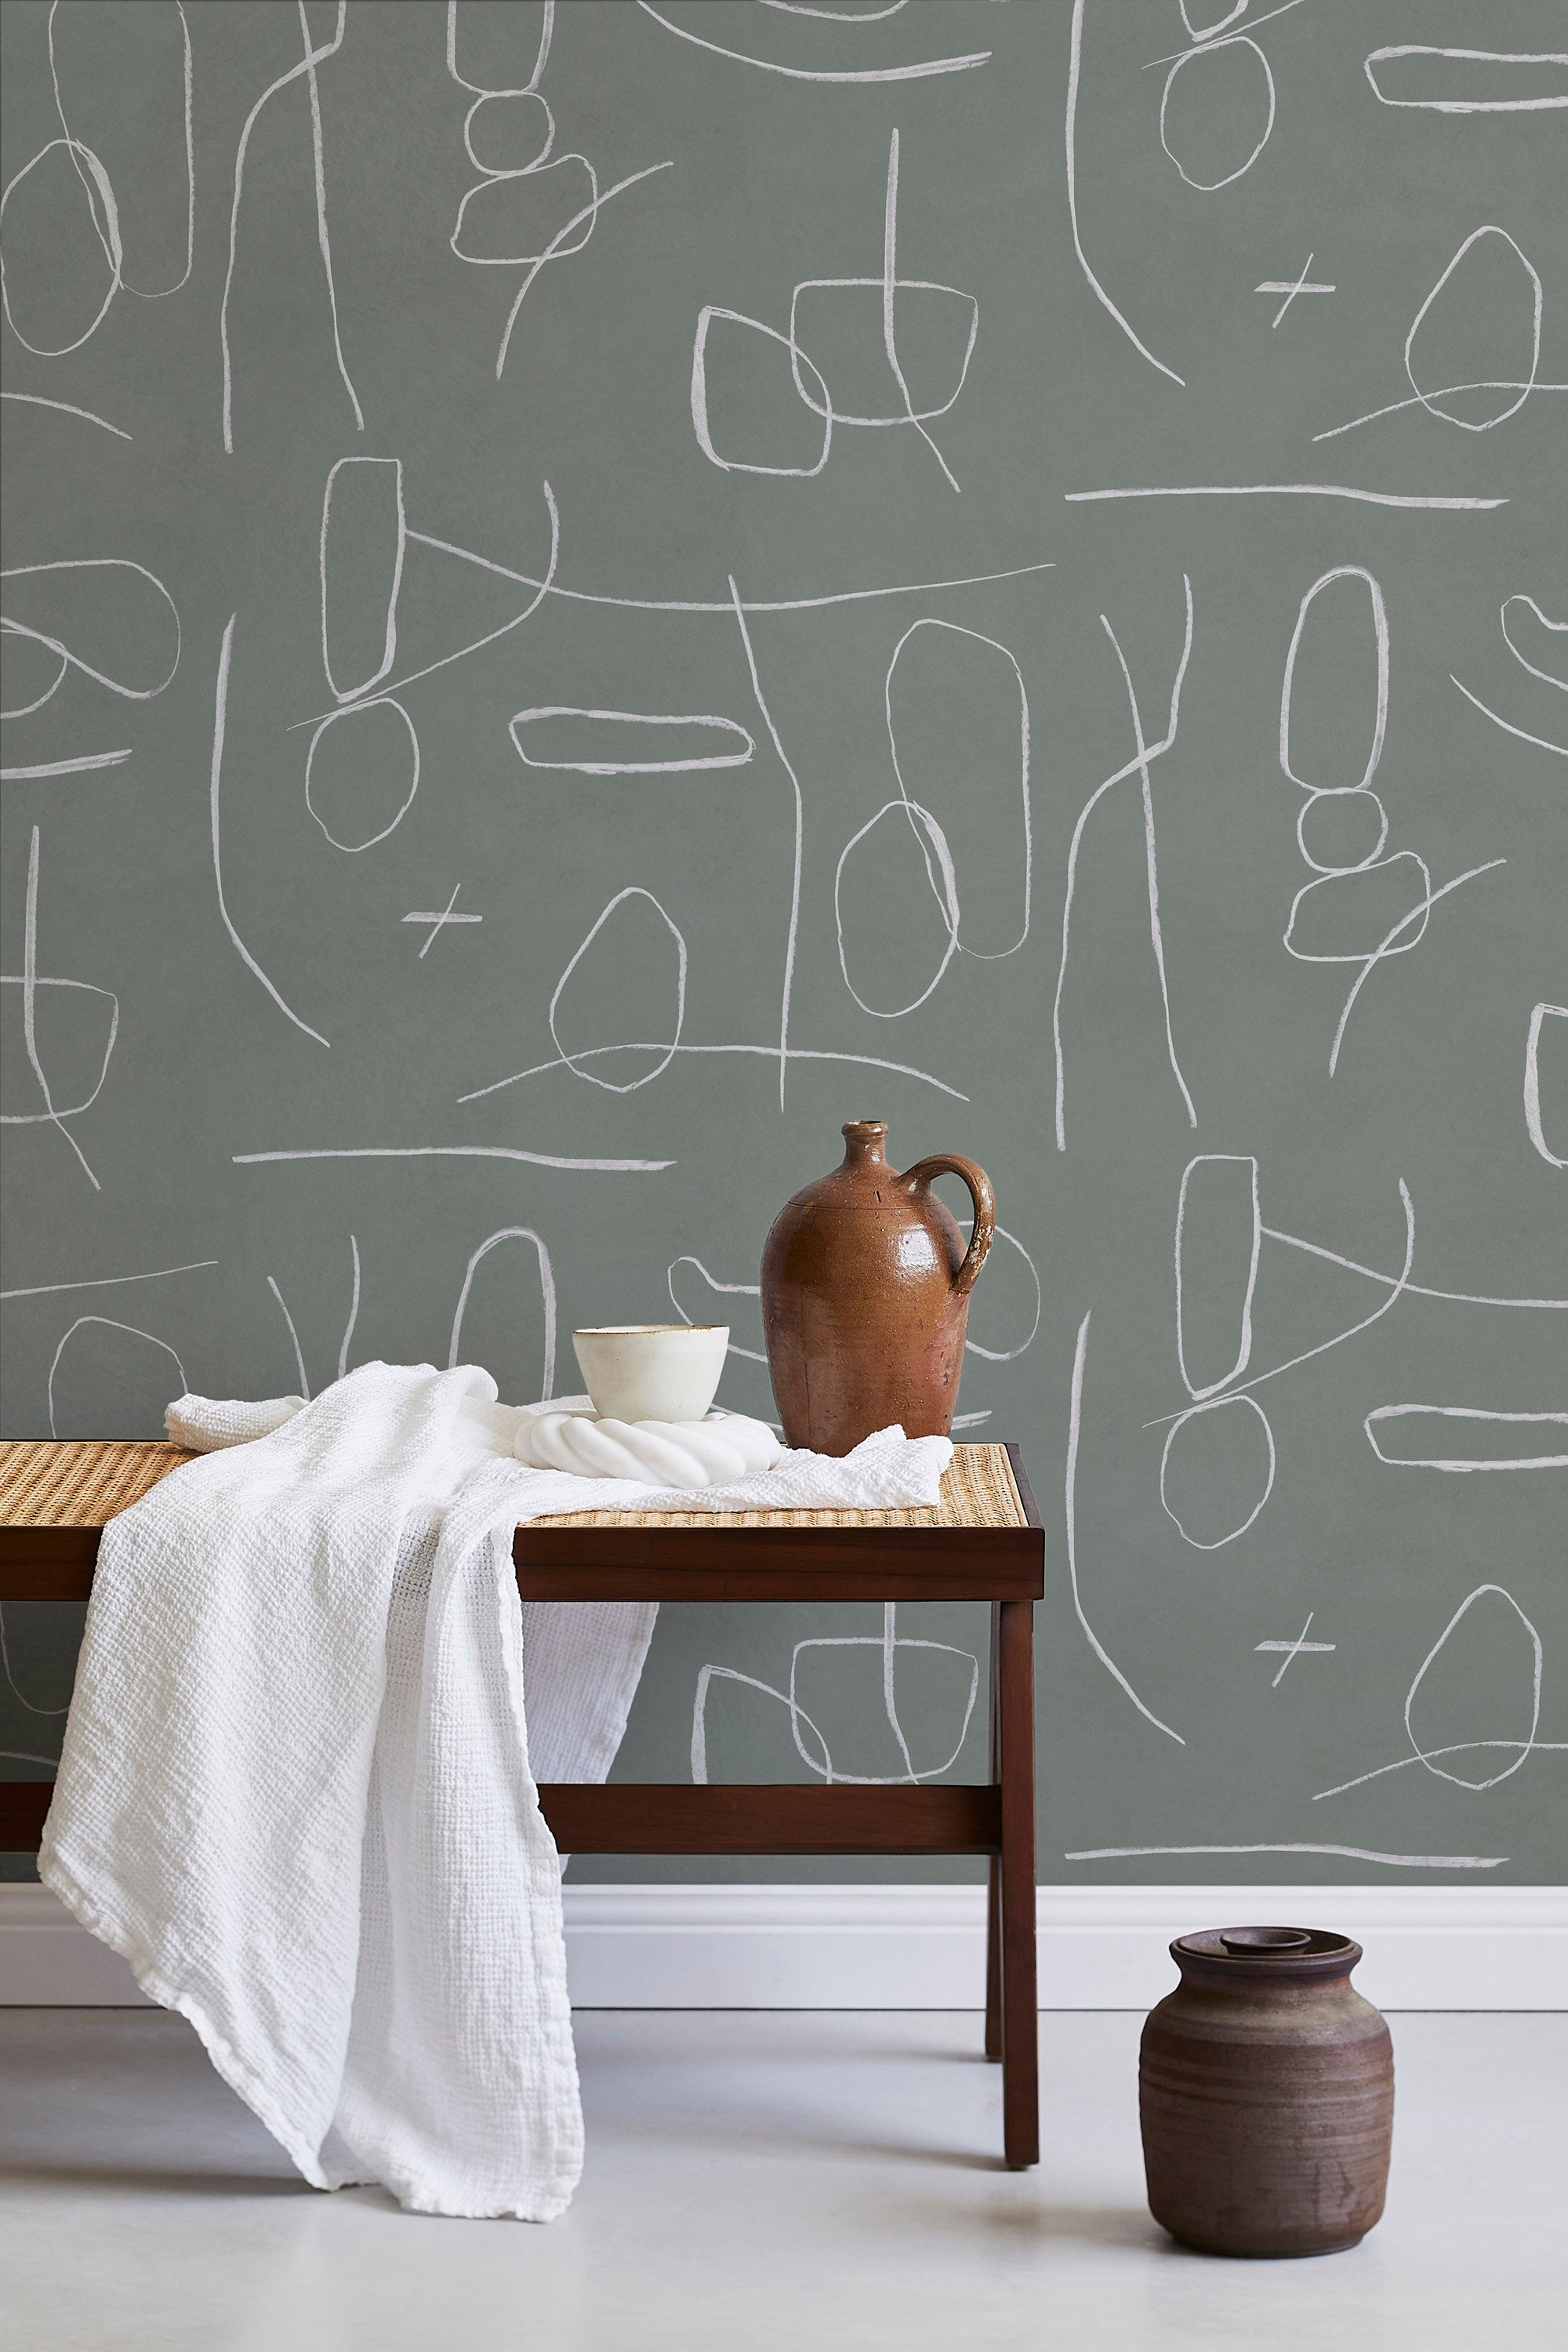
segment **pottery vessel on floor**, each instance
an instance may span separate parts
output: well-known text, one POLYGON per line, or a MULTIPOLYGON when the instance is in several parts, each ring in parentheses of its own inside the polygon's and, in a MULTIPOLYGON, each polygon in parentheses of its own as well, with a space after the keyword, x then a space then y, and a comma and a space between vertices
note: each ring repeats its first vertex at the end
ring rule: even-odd
POLYGON ((885 1159, 886 1123, 869 1119, 845 1124, 846 1152, 841 1166, 792 1196, 766 1237, 762 1271, 763 1314, 770 1373, 788 1445, 841 1456, 874 1431, 899 1423, 909 1436, 948 1433, 958 1395, 971 1289, 989 1250, 994 1229, 994 1201, 985 1173, 967 1159, 938 1153, 900 1174, 885 1159), (956 1221, 930 1188, 944 1171, 962 1178, 974 1203, 973 1229, 967 1245, 956 1221))
POLYGON ((1143 2030, 1140 2066, 1141 2116, 1150 2210, 1171 2235, 1205 2252, 1252 2257, 1300 2256, 1340 2251, 1357 2244, 1383 2212, 1392 2137, 1394 2078, 1391 2037, 1381 2015, 1349 1983, 1362 1948, 1345 1937, 1321 1930, 1253 1927, 1180 1937, 1170 1948, 1183 1980, 1151 2013, 1143 2030))

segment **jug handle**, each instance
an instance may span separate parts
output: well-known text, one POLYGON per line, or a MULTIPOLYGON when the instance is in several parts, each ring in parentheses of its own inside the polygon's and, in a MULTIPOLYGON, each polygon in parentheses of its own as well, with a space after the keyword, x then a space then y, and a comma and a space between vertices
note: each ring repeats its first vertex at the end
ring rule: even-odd
POLYGON ((904 1172, 904 1183, 929 1185, 934 1177, 944 1172, 956 1175, 968 1188, 973 1206, 973 1225, 968 1251, 953 1280, 953 1295, 963 1296, 971 1289, 989 1253, 995 1229, 995 1205, 992 1186, 984 1171, 975 1162, 958 1155, 938 1154, 928 1157, 904 1172))

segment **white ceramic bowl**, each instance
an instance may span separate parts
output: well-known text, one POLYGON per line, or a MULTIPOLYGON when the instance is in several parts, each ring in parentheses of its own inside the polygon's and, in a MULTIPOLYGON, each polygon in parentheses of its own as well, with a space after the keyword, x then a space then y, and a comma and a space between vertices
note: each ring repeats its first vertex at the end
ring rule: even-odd
POLYGON ((701 1420, 711 1406, 724 1364, 729 1342, 729 1327, 679 1326, 600 1327, 574 1331, 574 1345, 587 1391, 600 1417, 628 1423, 646 1421, 681 1422, 701 1420))

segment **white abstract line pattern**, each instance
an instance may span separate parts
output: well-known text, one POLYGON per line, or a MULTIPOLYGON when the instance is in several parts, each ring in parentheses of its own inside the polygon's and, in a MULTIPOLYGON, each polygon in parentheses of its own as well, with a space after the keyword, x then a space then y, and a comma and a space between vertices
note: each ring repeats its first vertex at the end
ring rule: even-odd
POLYGON ((1375 1456, 1385 1466, 1433 1469, 1459 1475, 1487 1471, 1505 1472, 1568 1466, 1568 1453, 1499 1457, 1478 1455, 1393 1455, 1383 1453, 1373 1425, 1413 1416, 1428 1416, 1468 1423, 1558 1427, 1568 1432, 1568 1412, 1501 1412, 1475 1407, 1404 1403, 1376 1407, 1366 1416, 1363 1425, 1375 1456))
POLYGON ((133 439, 132 435, 93 412, 71 404, 32 394, 6 390, 0 393, 0 400, 10 400, 76 415, 128 442, 133 439))
POLYGON ((58 1438, 55 1383, 60 1362, 68 1343, 77 1331, 92 1325, 121 1331, 146 1340, 171 1357, 175 1365, 182 1393, 188 1389, 188 1380, 178 1353, 170 1344, 147 1330, 100 1316, 86 1316, 76 1318, 59 1340, 48 1371, 47 1386, 47 1402, 51 1438, 58 1438))
POLYGON ((316 68, 341 49, 346 30, 347 0, 337 0, 333 37, 320 47, 313 47, 304 0, 297 0, 305 48, 303 58, 264 89, 247 116, 237 148, 229 225, 227 265, 219 312, 219 332, 222 374, 222 436, 225 453, 233 455, 233 373, 228 332, 228 314, 237 262, 238 228, 246 163, 251 134, 260 115, 273 96, 301 78, 308 79, 311 119, 314 180, 319 243, 326 278, 337 366, 361 432, 364 429, 363 415, 342 355, 326 215, 322 138, 316 68))
POLYGON ((1508 499, 1454 496, 1403 496, 1342 485, 1271 483, 1248 485, 1194 485, 1113 488, 1063 494, 1067 503, 1157 498, 1283 496, 1338 498, 1392 508, 1468 510, 1497 509, 1509 503, 1508 499))
POLYGON ((1518 53, 1405 44, 1376 48, 1363 59, 1363 69, 1370 87, 1381 103, 1391 108, 1418 109, 1449 115, 1568 109, 1568 89, 1520 98, 1480 97, 1465 99, 1419 97, 1400 99, 1387 96, 1373 68, 1394 59, 1406 58, 1433 58, 1470 65, 1514 67, 1553 66, 1568 69, 1568 53, 1518 53))
POLYGON ((249 1165, 322 1160, 409 1160, 433 1158, 493 1158, 568 1171, 615 1172, 658 1172, 676 1166, 676 1160, 553 1155, 511 1147, 475 1144, 392 1147, 318 1148, 270 1150, 231 1155, 232 1164, 249 1165))
POLYGON ((1544 1021, 1549 1017, 1568 1022, 1568 1007, 1542 1002, 1532 1009, 1528 1028, 1523 1089, 1523 1102, 1527 1132, 1532 1147, 1548 1164, 1558 1169, 1568 1168, 1568 1159, 1555 1154, 1546 1141, 1542 1114, 1539 1063, 1540 1043, 1544 1021))
POLYGON ((12 782, 51 779, 58 776, 97 771, 122 764, 132 756, 132 748, 126 747, 116 751, 38 764, 0 767, 0 781, 12 782))
MULTIPOLYGON (((1184 623, 1183 644, 1172 687, 1165 735, 1152 745, 1143 742, 1134 710, 1137 748, 1133 759, 1102 781, 1086 801, 1076 822, 1068 850, 1062 918, 1062 940, 1052 1015, 1055 1069, 1055 1124, 1057 1150, 1066 1150, 1065 1108, 1065 1066, 1061 1019, 1070 943, 1070 928, 1079 853, 1088 821, 1098 803, 1118 783, 1138 773, 1144 791, 1146 860, 1150 869, 1151 934, 1158 941, 1157 887, 1152 875, 1152 814, 1148 794, 1148 772, 1152 761, 1166 754, 1176 740, 1182 689, 1193 647, 1194 609, 1191 579, 1184 573, 1184 623)), ((1116 651, 1131 691, 1130 677, 1110 624, 1103 613, 1100 621, 1116 651)), ((1173 1064, 1175 1067, 1166 999, 1166 1036, 1173 1064)), ((1193 1125, 1195 1115, 1183 1081, 1182 1088, 1193 1125)), ((1163 950, 1157 953, 1163 993, 1163 950)))
POLYGON ((966 70, 984 65, 990 59, 990 51, 951 56, 913 63, 853 70, 809 69, 730 49, 706 39, 668 17, 649 0, 638 0, 639 7, 666 30, 711 54, 794 79, 816 83, 868 84, 902 81, 966 70))
POLYGON ((23 973, 0 975, 0 985, 19 985, 23 992, 24 1044, 28 1066, 37 1086, 44 1108, 37 1112, 5 1114, 0 1124, 46 1124, 53 1126, 66 1141, 95 1191, 101 1191, 100 1182, 65 1121, 90 1109, 105 1084, 118 1034, 121 1004, 115 992, 84 982, 40 976, 37 970, 37 908, 40 858, 40 827, 31 829, 25 905, 23 973), (79 1103, 56 1105, 39 1051, 37 1034, 37 1006, 38 991, 57 989, 104 999, 110 1010, 98 1076, 89 1092, 79 1103))
POLYGON ((1066 106, 1065 140, 1068 201, 1072 239, 1079 267, 1092 292, 1140 354, 1155 369, 1181 387, 1186 381, 1148 350, 1106 289, 1089 261, 1082 241, 1078 198, 1078 115, 1081 74, 1082 33, 1087 0, 1073 0, 1066 106))
POLYGON ((280 1289, 274 1277, 269 1274, 266 1279, 282 1315, 288 1329, 295 1359, 300 1392, 308 1402, 310 1399, 311 1391, 306 1371, 302 1350, 293 1319, 280 1289))
POLYGON ((177 1266, 125 1276, 45 1285, 0 1290, 0 1300, 43 1296, 93 1287, 114 1286, 132 1282, 163 1278, 187 1272, 217 1267, 220 1260, 193 1262, 177 1266))
POLYGON ((1416 1869, 1487 1869, 1504 1865, 1510 1857, 1397 1853, 1338 1843, 1296 1842, 1280 1843, 1142 1845, 1080 1850, 1065 1853, 1064 1859, 1074 1862, 1104 1861, 1170 1855, 1238 1854, 1323 1854, 1395 1867, 1416 1869))
POLYGON ((510 1226, 497 1230, 478 1245, 468 1261, 454 1316, 447 1368, 455 1369, 459 1362, 463 1324, 478 1267, 490 1252, 505 1241, 519 1240, 531 1243, 537 1255, 543 1326, 543 1342, 540 1400, 548 1402, 553 1395, 557 1339, 557 1295, 550 1251, 542 1235, 531 1226, 510 1226))
POLYGON ((1300 1634, 1294 1641, 1267 1640, 1255 1644, 1257 1653, 1285 1653, 1270 1688, 1278 1688, 1288 1668, 1296 1656, 1304 1654, 1332 1654, 1337 1647, 1335 1643, 1309 1642, 1305 1638, 1315 1615, 1315 1611, 1310 1611, 1300 1634))
POLYGON ((1066 1524, 1068 1572, 1075 1613, 1093 1652, 1147 1721, 1180 1745, 1186 1745, 1184 1738, 1149 1710, 1099 1640, 1085 1614, 1079 1590, 1077 1552, 1077 1465, 1082 1418, 1082 1402, 1090 1311, 1085 1313, 1077 1336, 1072 1375, 1070 1412, 1065 1481, 1066 1524))
POLYGON ((690 1749, 692 1784, 708 1784, 707 1705, 713 1681, 729 1682, 758 1690, 783 1705, 789 1713, 792 1741, 800 1760, 826 1784, 865 1786, 915 1785, 942 1777, 956 1764, 970 1729, 979 1687, 978 1657, 956 1645, 900 1635, 897 1630, 897 1603, 884 1603, 881 1635, 808 1637, 794 1643, 788 1687, 785 1692, 737 1670, 709 1663, 700 1669, 695 1690, 690 1749), (804 1653, 826 1649, 873 1650, 880 1654, 882 1706, 905 1769, 900 1774, 870 1774, 849 1771, 836 1764, 825 1735, 799 1702, 799 1664, 804 1653), (917 1769, 899 1715, 896 1693, 897 1654, 910 1649, 958 1657, 971 1667, 961 1724, 950 1753, 936 1764, 917 1769), (803 1727, 813 1735, 821 1752, 814 1756, 802 1737, 803 1727))
MULTIPOLYGON (((600 1056, 626 1053, 669 1053, 668 1045, 643 1040, 615 1045, 578 1049, 570 1060, 563 1054, 460 1096, 456 1099, 464 1104, 529 1079, 600 1056)), ((878 1069, 916 1079, 961 1102, 971 1099, 965 1093, 931 1074, 909 1065, 873 1056, 791 1045, 784 1056, 784 1062, 807 1061, 831 1062, 859 1068, 878 1069)), ((744 1043, 700 1045, 683 1042, 672 1050, 678 1055, 757 1056, 776 1063, 780 1058, 777 1045, 744 1043)))
POLYGON ((220 832, 220 792, 231 653, 237 615, 232 613, 224 630, 217 671, 210 782, 210 829, 215 883, 220 915, 226 931, 242 961, 260 982, 272 1000, 297 1028, 327 1048, 329 1041, 294 1013, 243 941, 228 911, 223 881, 220 832))
POLYGON ((784 748, 783 741, 762 691, 752 642, 736 581, 732 573, 729 579, 731 604, 739 628, 754 699, 780 762, 789 781, 793 795, 794 832, 790 904, 781 1002, 778 1053, 780 1109, 784 1109, 789 1054, 789 1020, 800 914, 804 844, 804 799, 798 776, 784 748))

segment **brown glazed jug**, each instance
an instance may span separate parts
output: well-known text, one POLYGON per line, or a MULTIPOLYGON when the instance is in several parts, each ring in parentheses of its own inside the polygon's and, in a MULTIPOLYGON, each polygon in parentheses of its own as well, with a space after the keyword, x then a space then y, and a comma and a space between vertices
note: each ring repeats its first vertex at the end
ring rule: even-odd
POLYGON ((1251 1927, 1182 1936, 1169 1947, 1183 1980, 1145 2021, 1140 2058, 1140 2104, 1149 2205, 1154 2219, 1175 2238, 1205 2252, 1250 2257, 1300 2256, 1341 2251, 1355 2245, 1382 2215, 1390 2156, 1394 2099, 1393 2053, 1387 2024, 1348 1980, 1363 1952, 1354 1941, 1329 1931, 1251 1927))
POLYGON ((886 1122, 867 1119, 845 1124, 846 1152, 840 1167, 795 1194, 775 1219, 765 1242, 762 1270, 762 1299, 768 1364, 787 1444, 841 1457, 872 1432, 897 1422, 910 1437, 949 1433, 959 1390, 971 1289, 992 1244, 995 1213, 992 1188, 983 1171, 967 1159, 938 1153, 900 1174, 885 1159, 886 1122), (946 1171, 963 1179, 974 1203, 973 1227, 967 1247, 956 1220, 930 1190, 933 1178, 946 1171))

